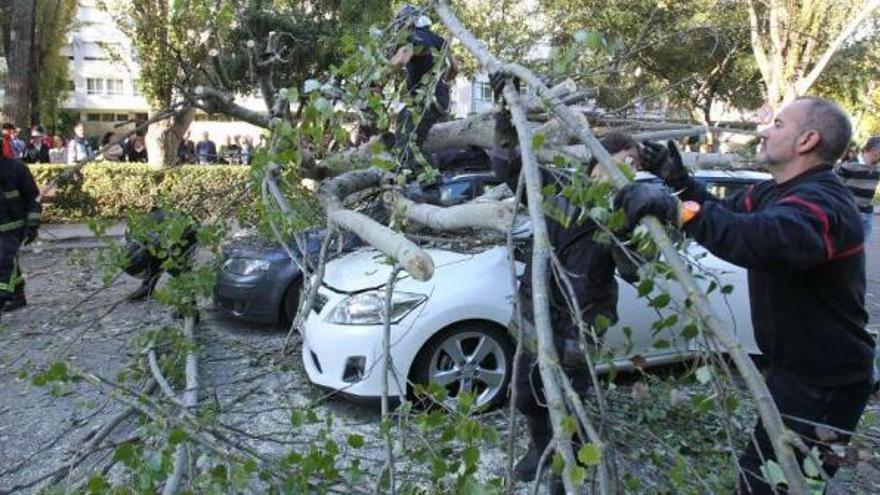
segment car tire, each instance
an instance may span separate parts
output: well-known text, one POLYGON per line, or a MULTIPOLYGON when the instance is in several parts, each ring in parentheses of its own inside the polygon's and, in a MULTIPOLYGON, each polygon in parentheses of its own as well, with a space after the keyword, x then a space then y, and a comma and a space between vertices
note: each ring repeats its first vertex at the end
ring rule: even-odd
MULTIPOLYGON (((411 376, 414 383, 424 385, 432 382, 441 384, 446 388, 449 405, 454 405, 459 393, 468 389, 476 395, 476 409, 483 411, 491 410, 501 405, 507 398, 513 367, 514 346, 506 329, 492 322, 478 321, 467 321, 446 328, 430 339, 422 348, 417 355, 411 376)), ((417 398, 417 404, 430 405, 427 398, 417 398)))
POLYGON ((281 323, 288 326, 292 324, 299 306, 299 302, 302 288, 301 277, 293 280, 285 291, 282 300, 280 311, 281 319, 281 323))

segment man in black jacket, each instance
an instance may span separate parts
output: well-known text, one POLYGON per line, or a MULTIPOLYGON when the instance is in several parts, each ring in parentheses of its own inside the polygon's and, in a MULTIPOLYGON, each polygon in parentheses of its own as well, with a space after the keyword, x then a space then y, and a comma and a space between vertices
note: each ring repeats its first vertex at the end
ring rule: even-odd
POLYGON ((24 282, 19 269, 19 251, 22 243, 28 244, 36 239, 41 218, 40 192, 29 169, 21 161, 0 157, 0 311, 7 312, 17 309, 26 305, 24 282))
MULTIPOLYGON (((555 347, 562 362, 563 369, 578 392, 583 393, 591 386, 590 377, 584 354, 587 350, 580 346, 579 326, 575 316, 575 307, 580 313, 580 318, 587 327, 592 327, 600 317, 613 324, 617 319, 618 286, 614 276, 616 267, 627 280, 635 280, 637 268, 622 250, 609 242, 601 242, 596 238, 601 232, 600 226, 584 213, 592 205, 574 205, 561 193, 545 196, 546 221, 549 241, 555 257, 571 282, 572 299, 556 270, 548 270, 553 274, 548 281, 550 292, 550 317, 555 347)), ((518 333, 524 344, 513 382, 516 393, 516 408, 526 417, 530 438, 529 450, 515 467, 515 475, 519 481, 533 481, 539 467, 540 458, 552 439, 552 429, 535 351, 534 314, 532 304, 531 255, 526 258, 525 271, 517 292, 523 326, 518 333)), ((496 113, 494 145, 490 153, 491 166, 497 177, 516 191, 521 169, 521 159, 516 131, 505 107, 496 113)), ((599 142, 622 163, 629 159, 633 172, 639 165, 641 157, 639 143, 626 135, 615 133, 604 136, 599 142)), ((571 172, 556 168, 540 168, 543 187, 556 186, 557 192, 572 184, 574 178, 571 172)), ((491 75, 491 82, 497 98, 510 79, 504 72, 491 75)), ((584 172, 594 180, 601 180, 601 170, 593 159, 584 172)), ((558 478, 551 483, 551 493, 558 493, 562 488, 558 478)))
MULTIPOLYGON (((872 390, 873 338, 866 332, 864 235, 859 214, 850 192, 833 174, 832 165, 844 152, 852 136, 849 118, 836 104, 820 98, 803 97, 781 109, 770 126, 759 135, 764 140, 756 158, 774 177, 724 201, 715 198, 688 175, 674 146, 646 145, 645 167, 662 178, 685 203, 661 189, 639 184, 626 186, 618 196, 618 203, 633 222, 649 214, 679 225, 716 256, 748 269, 749 289, 755 338, 768 364, 765 380, 787 427, 821 452, 824 470, 832 476, 838 467, 830 446, 847 444, 849 437, 840 431, 854 431, 872 390)), ((739 461, 738 493, 762 494, 774 492, 762 473, 763 462, 774 460, 773 444, 759 421, 753 439, 739 461)))

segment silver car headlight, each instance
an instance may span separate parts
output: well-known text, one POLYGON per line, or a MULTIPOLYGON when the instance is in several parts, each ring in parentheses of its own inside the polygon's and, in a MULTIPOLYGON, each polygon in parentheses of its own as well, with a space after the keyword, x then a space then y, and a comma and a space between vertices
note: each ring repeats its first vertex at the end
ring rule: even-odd
POLYGON ((258 259, 238 257, 234 257, 227 260, 223 266, 223 270, 229 273, 245 276, 261 273, 268 271, 271 264, 269 261, 262 259, 258 259))
MULTIPOLYGON (((350 296, 342 300, 326 318, 329 323, 345 325, 375 325, 384 323, 385 290, 374 290, 350 296)), ((420 294, 401 292, 394 292, 391 301, 390 322, 396 323, 403 319, 410 312, 426 300, 427 296, 420 294)))

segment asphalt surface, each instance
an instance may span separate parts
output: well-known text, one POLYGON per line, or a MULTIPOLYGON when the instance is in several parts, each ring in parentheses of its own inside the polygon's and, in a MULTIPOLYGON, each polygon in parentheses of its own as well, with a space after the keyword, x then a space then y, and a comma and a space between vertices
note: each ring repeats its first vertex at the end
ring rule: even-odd
MULTIPOLYGON (((130 357, 132 339, 146 330, 177 324, 166 312, 152 302, 134 304, 120 300, 139 283, 123 276, 104 291, 94 248, 103 244, 82 225, 46 225, 42 230, 42 240, 28 248, 23 260, 28 279, 29 310, 4 317, 0 331, 0 492, 48 473, 80 445, 83 435, 122 410, 118 403, 79 383, 53 391, 31 385, 28 377, 18 376, 25 362, 32 371, 61 358, 104 376, 113 377, 130 357)), ((244 325, 217 317, 210 309, 204 313, 199 338, 202 354, 203 400, 218 405, 224 422, 270 440, 253 442, 260 452, 276 454, 300 439, 289 436, 290 410, 317 406, 322 418, 332 414, 336 419, 332 434, 342 446, 348 434, 357 433, 369 441, 361 455, 364 466, 377 466, 383 457, 377 429, 378 409, 327 396, 325 391, 312 388, 299 370, 297 353, 288 362, 272 362, 285 339, 285 329, 244 325)), ((867 244, 867 303, 871 327, 880 327, 880 216, 875 216, 873 236, 867 244)), ((504 471, 504 457, 498 452, 487 452, 481 472, 498 474, 504 471)), ((107 232, 111 239, 121 240, 124 224, 112 224, 107 232)), ((505 430, 503 418, 497 417, 500 432, 505 430)), ((32 493, 35 488, 27 488, 16 493, 32 493)), ((126 430, 111 439, 125 438, 126 430)), ((77 474, 87 475, 88 464, 77 474)))

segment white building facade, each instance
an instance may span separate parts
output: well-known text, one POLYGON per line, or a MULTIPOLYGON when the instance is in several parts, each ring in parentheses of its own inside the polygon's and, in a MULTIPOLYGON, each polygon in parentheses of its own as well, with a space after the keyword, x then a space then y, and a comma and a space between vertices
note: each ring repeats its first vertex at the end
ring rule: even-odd
POLYGON ((76 26, 68 37, 68 42, 61 51, 69 60, 69 97, 59 105, 64 110, 73 113, 74 117, 85 124, 87 134, 96 135, 116 129, 120 123, 137 120, 147 120, 150 108, 148 102, 140 93, 137 83, 140 71, 131 42, 116 26, 110 14, 99 7, 96 0, 80 0, 76 20, 76 26))

